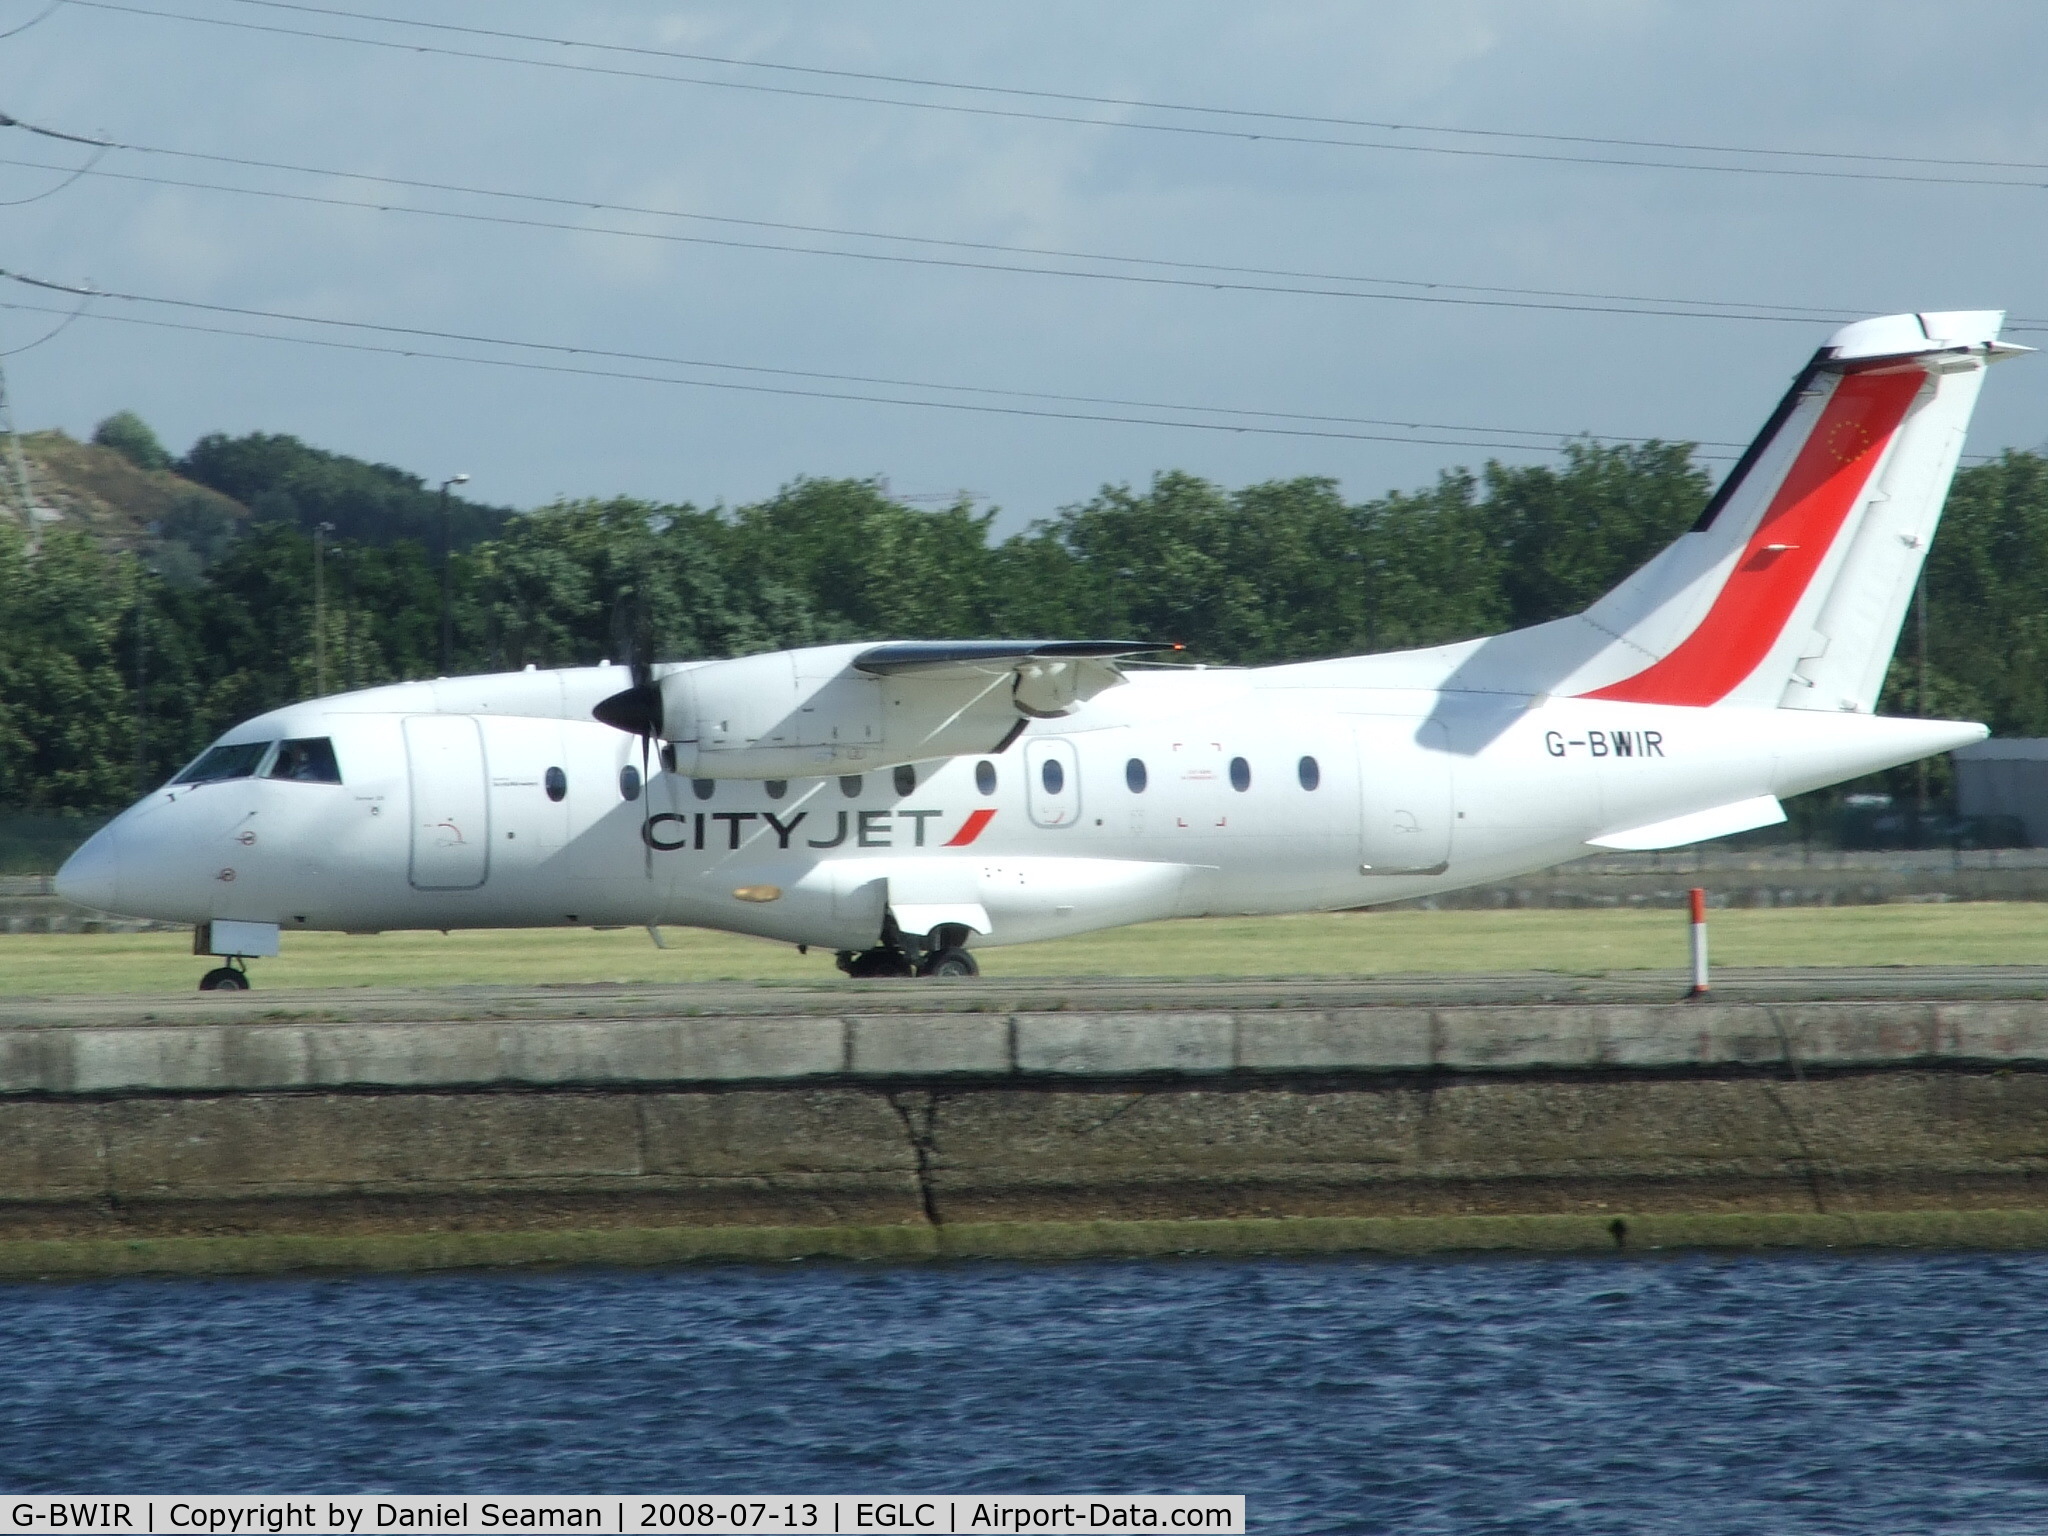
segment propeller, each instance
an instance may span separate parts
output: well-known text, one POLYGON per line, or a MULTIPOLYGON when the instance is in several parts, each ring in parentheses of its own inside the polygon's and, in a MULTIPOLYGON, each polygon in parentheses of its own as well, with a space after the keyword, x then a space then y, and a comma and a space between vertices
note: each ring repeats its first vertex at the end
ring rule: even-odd
POLYGON ((652 879, 651 803, 653 786, 649 771, 654 739, 662 733, 662 695, 654 673, 652 619, 644 593, 637 586, 622 594, 614 607, 614 633, 628 659, 631 686, 599 702, 591 711, 595 719, 640 739, 640 771, 644 865, 646 877, 652 879))

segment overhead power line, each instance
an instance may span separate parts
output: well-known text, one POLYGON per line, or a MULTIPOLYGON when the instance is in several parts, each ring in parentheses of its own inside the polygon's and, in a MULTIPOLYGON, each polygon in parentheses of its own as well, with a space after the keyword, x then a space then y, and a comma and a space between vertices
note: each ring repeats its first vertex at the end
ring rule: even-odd
MULTIPOLYGON (((162 306, 241 319, 322 327, 432 343, 475 346, 551 355, 556 361, 443 351, 395 341, 359 341, 91 311, 82 318, 405 357, 422 357, 484 366, 751 393, 909 407, 1227 433, 1533 451, 1580 436, 1604 443, 1654 441, 1535 429, 1503 428, 1212 406, 961 385, 724 362, 318 316, 87 288, 0 270, 0 276, 42 291, 129 304, 162 306), (791 383, 681 377, 623 367, 599 366, 599 362, 749 374, 775 380, 801 380, 1001 399, 917 398, 791 383), (1352 430, 1358 427, 1399 427, 1403 432, 1352 430), (1125 411, 1184 414, 1134 416, 1125 411), (1444 436, 1453 433, 1490 434, 1484 437, 1444 436)), ((1733 450, 1742 444, 1709 443, 1700 446, 1733 450)), ((1702 458, 1732 458, 1734 453, 1703 453, 1702 458)), ((6 306, 55 314, 36 305, 6 306)))
MULTIPOLYGON (((1645 313, 1698 310, 1713 318, 1782 319, 1804 324, 1840 323, 1869 313, 1867 309, 1699 299, 1354 274, 1153 257, 919 235, 842 226, 759 219, 336 168, 60 133, 0 113, 0 125, 107 150, 453 195, 480 197, 591 212, 606 212, 740 228, 1025 257, 1139 267, 1195 274, 1341 283, 1449 295, 1463 294, 1647 306, 1645 313)), ((287 196, 269 189, 126 174, 131 179, 162 185, 256 196, 287 196)), ((380 203, 343 203, 383 211, 432 214, 438 211, 380 203)), ((52 171, 69 169, 40 162, 0 159, 0 163, 52 171)), ((612 233, 581 224, 540 225, 579 232, 612 233)), ((1105 275, 1031 267, 1033 273, 1095 277, 1105 275)), ((766 247, 822 255, 850 254, 810 247, 766 247)))
MULTIPOLYGON (((84 176, 232 195, 464 222, 691 245, 921 266, 1219 291, 1566 312, 1732 320, 1808 325, 1839 324, 1866 314, 1866 310, 1490 285, 1226 264, 1003 244, 744 218, 345 170, 76 136, 49 130, 0 114, 0 124, 96 148, 94 160, 78 168, 3 156, 0 165, 64 173, 67 180, 35 196, 41 198, 84 176), (1029 263, 853 249, 548 220, 323 195, 110 169, 97 165, 98 155, 109 149, 437 193, 825 237, 1033 258, 1029 263), (1042 264, 1049 260, 1087 262, 1147 271, 1094 270, 1042 264)), ((2032 323, 2015 319, 2013 330, 2033 329, 2032 323)))
MULTIPOLYGON (((822 247, 795 243, 568 222, 455 209, 422 207, 88 167, 74 175, 323 206, 412 215, 455 222, 553 231, 703 247, 828 257, 872 263, 1088 280, 1151 287, 1562 312, 1740 320, 1807 325, 1841 323, 1850 313, 1773 313, 1702 307, 1710 301, 1668 301, 1677 307, 1623 300, 1604 303, 1586 299, 1489 298, 1476 286, 1465 293, 1417 291, 1430 286, 1417 281, 1396 292, 1375 292, 1359 287, 1311 286, 1308 281, 1262 282, 1216 276, 1177 276, 1159 272, 1101 271, 970 258, 822 247)), ((56 171, 72 170, 42 162, 0 157, 0 165, 56 171)), ((1369 285, 1375 279, 1333 279, 1369 285)))
MULTIPOLYGON (((1035 121, 1242 142, 1263 142, 1466 158, 1807 179, 2041 189, 2048 179, 1949 175, 1836 166, 1720 163, 1650 158, 1652 141, 1596 140, 1588 136, 1499 135, 1530 140, 1643 146, 1640 155, 1601 154, 1344 138, 1271 128, 1229 127, 1187 122, 1160 122, 948 101, 937 101, 747 80, 735 80, 492 52, 417 41, 369 37, 184 12, 104 0, 66 0, 80 8, 389 50, 654 82, 1014 120, 1035 121)), ((619 50, 621 45, 591 44, 574 39, 476 29, 461 29, 496 38, 601 50, 619 50)), ((418 26, 408 19, 305 7, 308 12, 377 25, 418 26)), ((2048 170, 2025 162, 1957 162, 1956 166, 2048 170)), ((1238 113, 1236 109, 1187 108, 1182 110, 1283 119, 1278 114, 1238 113)), ((1684 153, 1753 154, 1757 151, 1701 148, 1684 153)), ((1897 157, 1899 164, 1945 164, 1912 157, 1897 157)), ((1377 131, 1429 131, 1395 124, 1377 131)), ((1130 108, 1114 98, 1078 98, 1130 108)), ((1824 152, 1808 158, 1851 159, 1855 157, 1824 152)), ((661 55, 662 50, 621 50, 661 55)))
POLYGON ((577 48, 629 56, 652 57, 742 69, 1090 105, 1364 129, 1670 151, 1840 160, 1870 163, 2048 171, 2048 162, 1936 157, 1735 145, 1438 125, 1080 93, 746 59, 740 57, 543 35, 277 0, 233 0, 243 6, 454 34, 577 48))

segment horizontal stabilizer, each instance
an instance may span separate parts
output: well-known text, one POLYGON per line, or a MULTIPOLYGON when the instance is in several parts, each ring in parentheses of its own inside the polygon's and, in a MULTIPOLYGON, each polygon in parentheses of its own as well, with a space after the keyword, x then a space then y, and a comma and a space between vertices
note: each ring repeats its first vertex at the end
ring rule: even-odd
POLYGON ((1588 846, 1619 851, 1644 851, 1677 847, 1784 822, 1787 818, 1776 796, 1763 795, 1633 828, 1612 832, 1588 840, 1588 846))

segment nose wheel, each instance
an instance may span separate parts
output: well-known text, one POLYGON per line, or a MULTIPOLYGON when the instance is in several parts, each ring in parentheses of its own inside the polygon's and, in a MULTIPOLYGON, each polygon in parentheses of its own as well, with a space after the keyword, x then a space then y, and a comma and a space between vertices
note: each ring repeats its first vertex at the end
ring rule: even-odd
POLYGON ((197 984, 200 991, 248 991, 250 984, 246 970, 239 957, 231 957, 229 963, 215 968, 205 973, 197 984))

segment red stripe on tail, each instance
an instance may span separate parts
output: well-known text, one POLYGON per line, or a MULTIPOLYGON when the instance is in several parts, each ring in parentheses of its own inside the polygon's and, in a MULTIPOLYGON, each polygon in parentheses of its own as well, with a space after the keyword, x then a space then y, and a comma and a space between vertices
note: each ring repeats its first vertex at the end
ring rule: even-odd
POLYGON ((1708 706, 1727 696, 1759 665, 1777 641, 1926 377, 1918 368, 1846 376, 1834 392, 1713 605, 1699 625, 1665 657, 1635 675, 1584 695, 1593 699, 1672 705, 1708 706))

